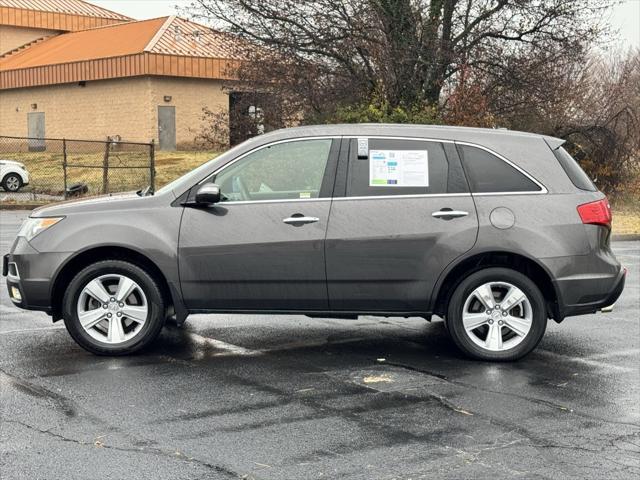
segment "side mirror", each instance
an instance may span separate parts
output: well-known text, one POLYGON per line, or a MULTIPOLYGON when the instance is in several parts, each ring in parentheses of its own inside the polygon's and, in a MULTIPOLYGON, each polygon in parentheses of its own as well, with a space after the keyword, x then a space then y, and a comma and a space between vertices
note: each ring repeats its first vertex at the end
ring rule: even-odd
POLYGON ((196 194, 195 200, 197 204, 209 205, 219 203, 221 199, 220 187, 217 184, 208 183, 199 187, 199 188, 196 194))

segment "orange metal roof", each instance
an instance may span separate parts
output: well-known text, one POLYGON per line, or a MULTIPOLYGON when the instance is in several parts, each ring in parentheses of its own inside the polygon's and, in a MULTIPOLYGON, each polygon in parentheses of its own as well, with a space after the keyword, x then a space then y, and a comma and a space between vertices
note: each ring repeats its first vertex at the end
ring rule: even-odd
POLYGON ((146 51, 166 54, 205 57, 232 58, 243 58, 243 48, 248 47, 244 41, 230 34, 217 31, 179 17, 172 16, 168 18, 156 37, 147 47, 146 51))
POLYGON ((131 20, 131 18, 125 16, 97 6, 86 2, 82 0, 0 0, 0 7, 5 7, 46 12, 53 12, 76 15, 123 20, 131 20))
POLYGON ((230 34, 222 33, 177 17, 163 17, 156 19, 122 23, 58 35, 34 44, 23 50, 0 57, 0 89, 6 89, 145 75, 158 75, 200 78, 231 79, 236 78, 237 67, 245 56, 250 44, 230 34))
POLYGON ((33 67, 128 55, 143 52, 145 48, 165 22, 166 17, 144 21, 123 23, 55 36, 13 55, 0 58, 0 70, 7 70, 33 67))

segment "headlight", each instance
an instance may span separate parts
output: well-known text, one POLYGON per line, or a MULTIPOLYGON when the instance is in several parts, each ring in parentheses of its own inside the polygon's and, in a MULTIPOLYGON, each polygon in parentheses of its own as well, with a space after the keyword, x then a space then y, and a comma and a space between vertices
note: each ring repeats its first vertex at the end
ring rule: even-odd
POLYGON ((25 238, 28 242, 37 235, 43 231, 51 227, 61 221, 65 217, 57 217, 35 218, 30 217, 23 223, 18 234, 18 236, 26 237, 25 238))

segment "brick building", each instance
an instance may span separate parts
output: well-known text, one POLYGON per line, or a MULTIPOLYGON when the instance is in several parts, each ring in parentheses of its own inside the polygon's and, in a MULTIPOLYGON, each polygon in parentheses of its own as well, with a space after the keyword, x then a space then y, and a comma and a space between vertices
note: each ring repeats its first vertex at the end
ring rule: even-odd
POLYGON ((136 21, 79 0, 0 0, 0 135, 40 137, 102 139, 115 136, 131 141, 157 141, 163 150, 191 145, 201 126, 203 108, 228 111, 230 99, 226 89, 241 58, 238 40, 232 36, 174 16, 141 21, 136 21))

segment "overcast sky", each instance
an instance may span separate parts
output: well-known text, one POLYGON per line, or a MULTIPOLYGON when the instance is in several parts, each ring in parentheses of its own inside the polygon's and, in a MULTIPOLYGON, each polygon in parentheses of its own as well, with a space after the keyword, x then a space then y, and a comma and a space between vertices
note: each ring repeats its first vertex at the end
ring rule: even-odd
MULTIPOLYGON (((176 14, 175 5, 185 6, 189 5, 190 0, 87 0, 90 2, 137 19, 144 19, 176 14)), ((612 26, 619 31, 622 45, 640 47, 640 0, 626 0, 620 5, 614 8, 611 19, 612 26)))

